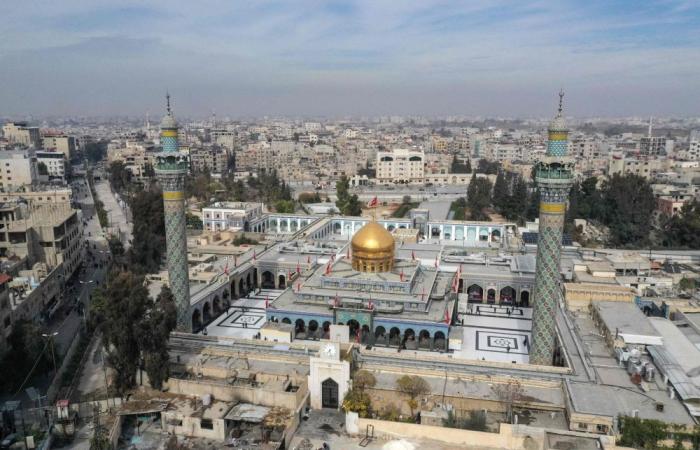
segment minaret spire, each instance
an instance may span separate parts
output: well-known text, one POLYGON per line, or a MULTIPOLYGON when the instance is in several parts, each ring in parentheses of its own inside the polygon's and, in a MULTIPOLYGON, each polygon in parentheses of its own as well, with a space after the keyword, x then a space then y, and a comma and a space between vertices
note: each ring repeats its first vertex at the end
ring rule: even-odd
POLYGON ((563 110, 563 101, 564 93, 563 89, 560 89, 559 96, 559 101, 558 114, 561 115, 563 110))
POLYGON ((170 115, 171 115, 170 95, 166 89, 166 106, 167 114, 170 115))

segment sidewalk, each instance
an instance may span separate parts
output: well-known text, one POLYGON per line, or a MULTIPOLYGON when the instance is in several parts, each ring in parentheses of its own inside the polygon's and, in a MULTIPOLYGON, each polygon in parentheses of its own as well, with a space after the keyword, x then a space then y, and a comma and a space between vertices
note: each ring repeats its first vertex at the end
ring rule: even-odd
POLYGON ((107 181, 99 181, 95 183, 95 188, 99 200, 103 202, 105 209, 107 213, 110 226, 109 228, 114 230, 116 235, 117 233, 126 250, 130 247, 133 236, 133 225, 127 219, 127 215, 129 215, 128 206, 121 207, 110 186, 107 181))

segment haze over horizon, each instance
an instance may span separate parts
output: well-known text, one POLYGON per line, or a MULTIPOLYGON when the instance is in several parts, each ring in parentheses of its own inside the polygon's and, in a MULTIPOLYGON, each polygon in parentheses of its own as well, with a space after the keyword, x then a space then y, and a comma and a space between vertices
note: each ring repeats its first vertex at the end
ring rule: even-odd
POLYGON ((3 27, 0 31, 0 114, 74 115, 159 114, 166 88, 173 94, 176 115, 202 116, 214 111, 220 116, 275 116, 417 114, 423 115, 550 116, 555 109, 559 87, 566 89, 566 113, 574 116, 697 115, 700 95, 700 2, 673 0, 602 2, 499 1, 478 1, 461 4, 432 0, 413 2, 387 1, 321 1, 232 3, 222 0, 201 3, 158 0, 152 2, 67 0, 62 2, 30 1, 5 5, 3 27))

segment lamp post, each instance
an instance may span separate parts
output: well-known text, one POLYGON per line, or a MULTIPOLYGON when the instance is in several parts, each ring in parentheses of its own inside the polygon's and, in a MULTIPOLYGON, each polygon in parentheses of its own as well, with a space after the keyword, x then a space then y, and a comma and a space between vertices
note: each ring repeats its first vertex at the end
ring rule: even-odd
POLYGON ((46 334, 42 334, 42 337, 46 338, 50 341, 49 342, 51 349, 51 353, 53 365, 54 372, 53 375, 55 377, 57 372, 56 361, 55 357, 54 344, 54 337, 58 335, 58 332, 52 332, 54 333, 46 334))

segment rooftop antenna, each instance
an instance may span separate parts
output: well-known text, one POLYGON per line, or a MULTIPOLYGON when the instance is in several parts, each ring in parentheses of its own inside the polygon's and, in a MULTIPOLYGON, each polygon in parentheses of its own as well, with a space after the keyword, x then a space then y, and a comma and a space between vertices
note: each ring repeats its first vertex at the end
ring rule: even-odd
POLYGON ((651 138, 652 136, 652 126, 653 118, 651 115, 649 119, 648 132, 648 137, 651 138))

